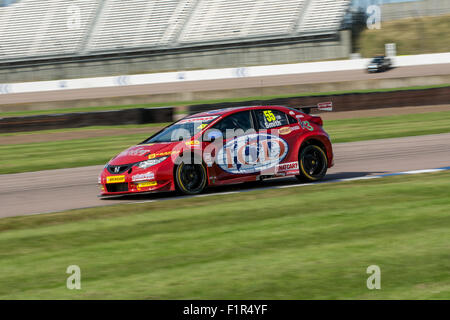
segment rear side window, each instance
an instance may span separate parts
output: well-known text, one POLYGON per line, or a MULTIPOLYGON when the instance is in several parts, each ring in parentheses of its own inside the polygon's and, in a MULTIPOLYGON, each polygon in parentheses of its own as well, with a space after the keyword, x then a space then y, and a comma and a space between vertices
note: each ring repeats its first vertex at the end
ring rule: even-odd
POLYGON ((288 115, 288 120, 290 124, 297 124, 298 122, 298 120, 294 118, 293 117, 288 115))
POLYGON ((272 110, 269 109, 265 110, 257 110, 255 111, 258 124, 260 129, 269 129, 278 127, 286 125, 289 123, 287 117, 287 115, 283 112, 276 110, 272 110))

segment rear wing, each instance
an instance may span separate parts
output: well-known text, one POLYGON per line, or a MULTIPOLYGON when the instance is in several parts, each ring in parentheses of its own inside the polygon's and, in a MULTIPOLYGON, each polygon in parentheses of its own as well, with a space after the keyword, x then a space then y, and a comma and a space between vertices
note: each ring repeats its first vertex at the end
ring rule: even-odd
POLYGON ((324 102, 320 103, 316 104, 318 105, 308 106, 304 106, 294 107, 294 108, 299 110, 306 114, 310 114, 311 113, 311 109, 317 109, 320 111, 332 111, 333 109, 333 103, 331 102, 324 102))

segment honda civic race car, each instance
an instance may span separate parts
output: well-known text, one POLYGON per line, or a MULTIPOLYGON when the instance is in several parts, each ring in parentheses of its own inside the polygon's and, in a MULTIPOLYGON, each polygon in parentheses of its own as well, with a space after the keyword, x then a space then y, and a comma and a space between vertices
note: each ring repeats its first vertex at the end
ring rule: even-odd
POLYGON ((333 153, 330 138, 324 130, 321 117, 309 114, 312 108, 331 111, 333 105, 328 102, 308 107, 292 108, 281 106, 258 106, 230 108, 204 112, 188 116, 168 126, 142 142, 123 151, 108 162, 99 176, 99 182, 102 197, 139 193, 169 191, 178 191, 184 194, 199 194, 207 187, 263 180, 267 178, 290 176, 295 176, 302 181, 316 181, 322 179, 333 164, 333 153))

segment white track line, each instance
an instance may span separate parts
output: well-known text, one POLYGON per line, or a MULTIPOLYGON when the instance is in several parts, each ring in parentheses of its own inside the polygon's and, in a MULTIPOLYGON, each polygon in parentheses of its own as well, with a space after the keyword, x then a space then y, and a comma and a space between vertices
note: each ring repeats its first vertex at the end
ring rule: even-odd
POLYGON ((391 176, 408 175, 418 174, 425 173, 430 173, 443 171, 450 170, 450 166, 445 167, 430 169, 425 169, 408 171, 378 175, 347 178, 314 182, 310 183, 303 183, 288 185, 278 186, 260 187, 262 188, 245 189, 236 191, 222 192, 203 194, 191 196, 184 196, 172 198, 168 198, 160 199, 129 202, 130 203, 139 203, 154 202, 164 200, 170 200, 191 198, 198 197, 204 197, 233 194, 253 191, 273 189, 282 189, 287 188, 308 186, 320 184, 324 184, 342 182, 364 180, 376 179, 383 178, 391 176))

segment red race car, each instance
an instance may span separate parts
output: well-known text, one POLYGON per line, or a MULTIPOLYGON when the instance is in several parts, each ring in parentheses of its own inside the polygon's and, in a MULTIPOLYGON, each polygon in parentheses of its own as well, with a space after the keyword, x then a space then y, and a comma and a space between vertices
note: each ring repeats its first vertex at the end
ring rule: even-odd
POLYGON ((99 177, 102 197, 110 196, 163 191, 178 191, 185 194, 198 194, 209 186, 233 184, 261 180, 269 178, 294 175, 302 181, 316 181, 322 179, 333 164, 333 153, 329 136, 322 127, 322 118, 309 114, 312 108, 331 111, 333 105, 328 102, 308 107, 292 108, 281 106, 260 106, 229 108, 200 113, 186 117, 165 128, 139 144, 124 151, 109 161, 99 177))

